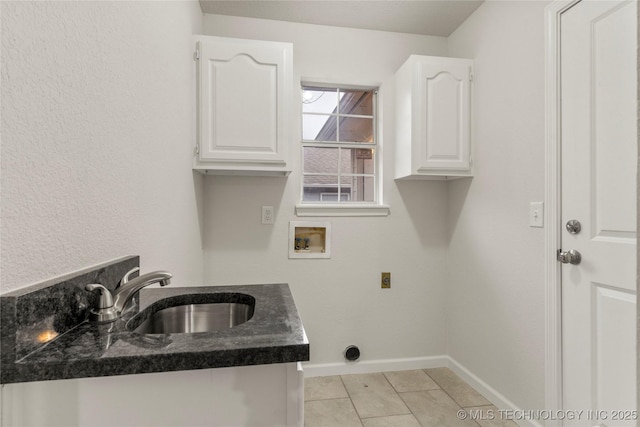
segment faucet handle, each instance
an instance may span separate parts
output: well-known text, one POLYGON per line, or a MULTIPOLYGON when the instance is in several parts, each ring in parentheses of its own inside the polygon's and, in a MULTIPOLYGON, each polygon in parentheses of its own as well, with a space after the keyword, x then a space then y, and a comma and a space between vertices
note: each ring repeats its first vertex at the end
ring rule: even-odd
POLYGON ((100 284, 87 284, 84 289, 91 292, 96 290, 100 291, 100 297, 98 307, 99 309, 108 308, 113 306, 113 300, 111 292, 107 288, 100 284))
POLYGON ((126 284, 130 279, 130 276, 135 273, 138 272, 139 272, 140 268, 139 267, 135 267, 127 272, 121 280, 118 286, 122 286, 126 284))
POLYGON ((117 315, 114 306, 113 298, 111 293, 107 288, 100 284, 87 284, 84 289, 91 292, 96 290, 100 291, 100 295, 97 308, 91 309, 89 317, 91 321, 106 322, 110 322, 117 319, 117 315))

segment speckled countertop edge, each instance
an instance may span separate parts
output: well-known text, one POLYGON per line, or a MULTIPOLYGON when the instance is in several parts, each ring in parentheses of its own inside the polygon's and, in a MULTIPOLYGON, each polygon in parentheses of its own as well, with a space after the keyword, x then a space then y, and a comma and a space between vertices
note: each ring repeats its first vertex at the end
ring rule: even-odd
POLYGON ((309 343, 287 284, 254 285, 183 287, 171 287, 155 289, 143 289, 140 293, 140 312, 156 301, 165 298, 200 293, 217 293, 232 292, 249 294, 257 300, 253 317, 246 323, 224 331, 192 334, 142 335, 127 330, 124 320, 104 325, 85 322, 11 365, 3 365, 2 383, 123 375, 144 373, 305 361, 309 360, 309 343))

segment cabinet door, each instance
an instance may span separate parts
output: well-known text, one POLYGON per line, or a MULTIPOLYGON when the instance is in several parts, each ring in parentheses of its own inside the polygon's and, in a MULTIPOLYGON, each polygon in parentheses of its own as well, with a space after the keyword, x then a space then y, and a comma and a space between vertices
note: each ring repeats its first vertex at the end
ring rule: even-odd
POLYGON ((261 42, 247 40, 216 38, 198 41, 199 55, 198 91, 199 101, 199 157, 202 162, 212 161, 272 164, 277 167, 286 165, 288 103, 290 98, 292 65, 292 48, 290 44, 261 42))
POLYGON ((418 150, 413 157, 418 161, 417 172, 424 173, 435 170, 466 171, 470 169, 470 110, 472 61, 459 58, 421 57, 416 72, 418 76, 417 88, 420 106, 417 110, 420 114, 418 120, 422 129, 418 133, 421 139, 414 148, 418 150))

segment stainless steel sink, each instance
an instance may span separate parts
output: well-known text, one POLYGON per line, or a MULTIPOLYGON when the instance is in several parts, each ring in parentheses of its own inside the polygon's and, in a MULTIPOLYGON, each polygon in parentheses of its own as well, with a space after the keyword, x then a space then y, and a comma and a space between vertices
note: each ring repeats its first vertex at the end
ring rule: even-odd
POLYGON ((193 295, 197 301, 189 301, 189 298, 161 300, 139 314, 128 322, 127 327, 134 332, 141 334, 166 334, 210 332, 232 328, 248 321, 253 316, 255 301, 252 297, 242 294, 228 293, 224 294, 213 294, 208 298, 201 295, 193 295))

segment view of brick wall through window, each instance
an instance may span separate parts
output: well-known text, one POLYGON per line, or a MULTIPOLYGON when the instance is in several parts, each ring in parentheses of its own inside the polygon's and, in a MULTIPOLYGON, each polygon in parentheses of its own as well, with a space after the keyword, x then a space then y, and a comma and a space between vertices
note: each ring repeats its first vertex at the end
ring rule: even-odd
POLYGON ((375 152, 376 144, 375 119, 375 89, 361 90, 334 88, 303 87, 303 201, 312 202, 376 202, 376 171, 375 152))

